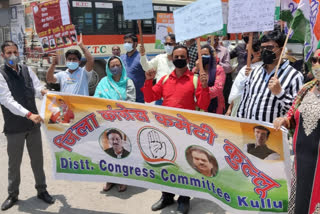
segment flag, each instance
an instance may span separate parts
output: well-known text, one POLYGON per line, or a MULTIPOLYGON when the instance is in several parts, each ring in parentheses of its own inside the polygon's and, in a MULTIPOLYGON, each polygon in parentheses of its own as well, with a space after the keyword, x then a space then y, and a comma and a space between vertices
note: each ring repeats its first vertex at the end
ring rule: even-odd
POLYGON ((291 39, 303 44, 304 44, 304 59, 307 63, 311 58, 317 47, 320 37, 320 27, 319 0, 282 0, 281 3, 281 20, 288 22, 288 27, 292 27, 292 33, 290 36, 291 39))

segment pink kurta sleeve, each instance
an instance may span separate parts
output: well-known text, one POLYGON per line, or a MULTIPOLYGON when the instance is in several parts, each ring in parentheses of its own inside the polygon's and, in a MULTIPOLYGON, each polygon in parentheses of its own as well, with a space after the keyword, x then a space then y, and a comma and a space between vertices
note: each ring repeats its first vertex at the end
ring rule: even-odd
POLYGON ((216 98, 219 94, 223 93, 224 86, 225 84, 226 76, 224 70, 222 66, 217 65, 216 70, 216 76, 214 86, 210 87, 209 88, 210 99, 216 98))

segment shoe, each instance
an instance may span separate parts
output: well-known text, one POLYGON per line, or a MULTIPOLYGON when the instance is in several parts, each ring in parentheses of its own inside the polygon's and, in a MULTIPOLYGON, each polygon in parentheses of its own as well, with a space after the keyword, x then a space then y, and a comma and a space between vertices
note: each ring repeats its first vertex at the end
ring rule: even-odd
POLYGON ((1 207, 2 212, 3 211, 6 210, 10 208, 18 201, 18 197, 17 196, 13 197, 15 196, 11 196, 9 195, 8 197, 3 203, 1 207))
POLYGON ((188 202, 184 202, 182 203, 178 203, 177 212, 175 213, 180 214, 187 214, 189 211, 190 203, 188 202))
POLYGON ((121 184, 119 184, 118 188, 118 192, 122 192, 126 191, 127 187, 127 185, 121 184))
POLYGON ((109 183, 107 182, 105 186, 104 184, 103 191, 105 191, 105 192, 110 190, 115 184, 113 183, 109 183))
POLYGON ((160 210, 174 203, 174 199, 173 198, 171 199, 166 199, 163 197, 161 197, 159 201, 158 201, 154 204, 153 204, 151 208, 153 212, 154 211, 160 210))
POLYGON ((51 197, 47 191, 45 191, 40 193, 37 195, 38 198, 49 204, 53 204, 55 201, 52 196, 51 197))

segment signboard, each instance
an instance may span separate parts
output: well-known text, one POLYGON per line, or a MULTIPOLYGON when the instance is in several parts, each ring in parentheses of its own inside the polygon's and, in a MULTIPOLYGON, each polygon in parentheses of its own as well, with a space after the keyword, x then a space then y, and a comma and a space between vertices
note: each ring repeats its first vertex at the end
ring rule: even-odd
POLYGON ((180 42, 186 40, 198 37, 206 34, 215 32, 222 29, 223 25, 222 10, 221 1, 203 0, 198 0, 198 1, 178 9, 173 12, 174 16, 175 30, 176 38, 176 42, 180 42))
POLYGON ((72 25, 70 17, 69 10, 68 0, 53 0, 46 2, 37 4, 33 8, 33 13, 36 31, 37 33, 43 49, 45 52, 49 52, 54 51, 58 49, 69 47, 77 44, 77 40, 76 33, 74 25, 72 25))
POLYGON ((253 0, 229 0, 228 27, 228 33, 258 32, 269 31, 274 30, 275 16, 275 0, 265 0, 261 1, 253 0))
POLYGON ((174 32, 174 23, 173 14, 171 13, 157 13, 156 33, 156 35, 155 49, 162 49, 164 48, 164 44, 165 38, 167 35, 175 33, 174 32))
POLYGON ((75 96, 49 93, 43 103, 42 115, 44 119, 44 128, 50 144, 53 160, 53 174, 56 179, 91 181, 112 182, 125 184, 175 193, 181 195, 203 198, 214 201, 228 211, 234 213, 286 213, 288 204, 290 164, 286 130, 276 131, 272 128, 272 124, 265 123, 257 124, 258 121, 248 120, 208 113, 151 105, 81 96, 75 96), (266 144, 267 152, 252 152, 257 142, 266 144), (263 141, 258 137, 267 131, 271 132, 263 141))
POLYGON ((15 42, 18 46, 19 52, 20 57, 23 57, 24 43, 25 29, 25 25, 24 6, 22 5, 19 5, 15 6, 11 6, 10 9, 10 24, 11 36, 11 40, 15 42))
POLYGON ((122 1, 123 5, 124 15, 125 20, 133 20, 150 19, 154 17, 153 12, 152 0, 124 0, 122 1))

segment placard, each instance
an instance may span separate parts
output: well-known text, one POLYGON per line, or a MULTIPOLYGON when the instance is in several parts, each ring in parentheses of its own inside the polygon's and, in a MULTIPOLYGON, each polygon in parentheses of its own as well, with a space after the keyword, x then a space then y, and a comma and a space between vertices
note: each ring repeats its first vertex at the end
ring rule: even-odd
POLYGON ((178 9, 173 12, 174 16, 175 30, 176 38, 176 42, 180 42, 186 40, 198 37, 206 34, 215 32, 222 29, 223 25, 222 8, 221 1, 205 0, 198 0, 198 1, 178 9))
POLYGON ((164 45, 165 37, 170 34, 174 34, 174 23, 173 14, 171 13, 157 13, 156 33, 156 35, 155 49, 164 49, 164 45))
POLYGON ((69 47, 77 44, 77 35, 75 30, 75 26, 71 22, 69 10, 69 5, 67 0, 53 0, 37 4, 33 8, 33 13, 36 31, 37 33, 44 52, 49 52, 57 50, 63 48, 69 47))
POLYGON ((150 19, 154 17, 153 11, 152 0, 124 0, 122 1, 123 5, 124 16, 125 20, 133 20, 150 19))
POLYGON ((228 33, 258 32, 270 31, 274 29, 275 17, 275 0, 229 0, 228 26, 228 33))

